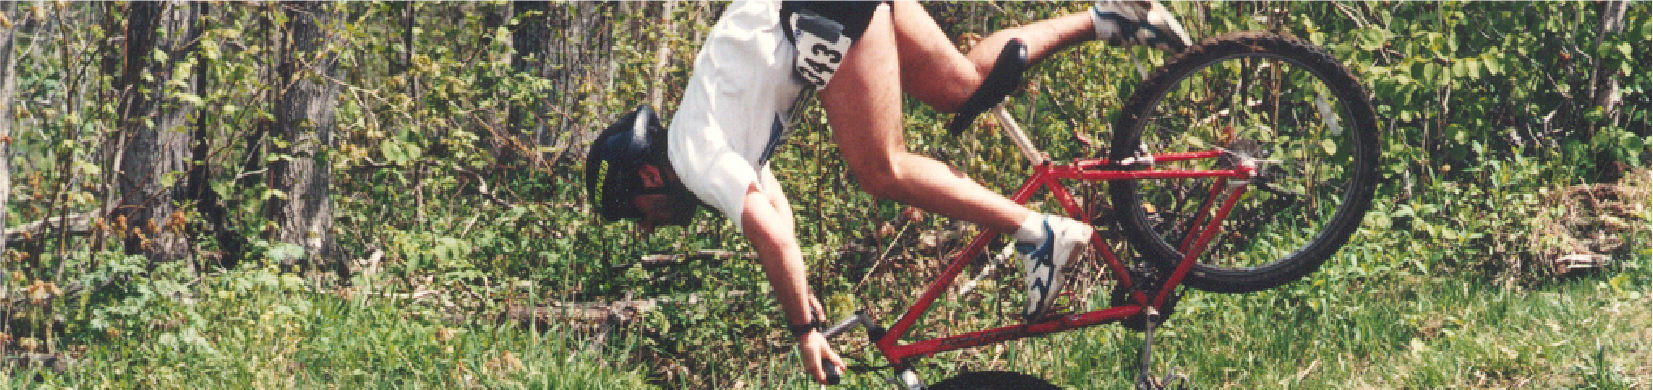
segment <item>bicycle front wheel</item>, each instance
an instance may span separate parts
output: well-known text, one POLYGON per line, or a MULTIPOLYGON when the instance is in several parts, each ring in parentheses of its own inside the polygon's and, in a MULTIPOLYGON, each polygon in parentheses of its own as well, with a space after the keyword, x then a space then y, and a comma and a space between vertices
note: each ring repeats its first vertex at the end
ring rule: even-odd
MULTIPOLYGON (((1231 170, 1238 161, 1253 160, 1260 172, 1243 187, 1245 191, 1183 282, 1189 286, 1211 292, 1238 293, 1272 288, 1298 280, 1318 269, 1356 231, 1373 198, 1379 152, 1377 125, 1366 91, 1342 65, 1322 49, 1298 39, 1266 33, 1231 33, 1208 39, 1178 55, 1148 78, 1127 102, 1117 124, 1109 158, 1116 162, 1155 154, 1223 150, 1230 155, 1218 158, 1131 165, 1127 169, 1184 170, 1231 170)), ((1124 234, 1138 253, 1167 273, 1179 264, 1201 227, 1215 215, 1231 183, 1225 178, 1127 180, 1109 185, 1124 234)))

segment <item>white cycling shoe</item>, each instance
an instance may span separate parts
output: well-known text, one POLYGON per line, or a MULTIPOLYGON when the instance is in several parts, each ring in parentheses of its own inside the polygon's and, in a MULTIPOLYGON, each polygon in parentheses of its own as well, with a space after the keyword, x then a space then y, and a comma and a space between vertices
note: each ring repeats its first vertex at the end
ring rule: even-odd
POLYGON ((1098 39, 1123 47, 1138 45, 1144 45, 1175 53, 1187 48, 1193 44, 1187 32, 1170 11, 1156 1, 1112 1, 1106 0, 1096 2, 1091 13, 1098 39))
POLYGON ((1044 224, 1047 234, 1046 240, 1037 246, 1016 243, 1016 251, 1023 261, 1028 291, 1028 304, 1023 313, 1024 321, 1032 322, 1047 315, 1052 303, 1065 286, 1067 268, 1079 255, 1090 242, 1094 230, 1091 226, 1076 220, 1055 216, 1046 216, 1044 224))

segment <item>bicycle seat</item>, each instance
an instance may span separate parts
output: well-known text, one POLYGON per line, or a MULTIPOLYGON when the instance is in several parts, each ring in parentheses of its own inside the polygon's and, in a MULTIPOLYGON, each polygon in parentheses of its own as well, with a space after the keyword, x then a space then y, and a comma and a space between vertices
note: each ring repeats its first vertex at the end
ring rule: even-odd
POLYGON ((1022 84, 1023 73, 1029 65, 1026 45, 1020 39, 1012 38, 1000 53, 991 71, 987 74, 982 83, 962 105, 960 105, 954 118, 949 122, 947 129, 955 136, 960 135, 966 127, 972 124, 976 117, 997 105, 1022 84))

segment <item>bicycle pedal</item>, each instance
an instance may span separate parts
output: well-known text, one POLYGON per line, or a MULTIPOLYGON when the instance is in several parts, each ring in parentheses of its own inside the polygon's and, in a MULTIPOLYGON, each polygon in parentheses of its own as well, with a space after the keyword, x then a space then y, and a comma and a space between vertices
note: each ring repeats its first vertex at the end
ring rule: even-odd
POLYGON ((1187 376, 1181 373, 1179 369, 1172 367, 1166 375, 1156 380, 1151 377, 1143 378, 1147 380, 1147 388, 1156 390, 1173 389, 1189 389, 1191 381, 1187 376))

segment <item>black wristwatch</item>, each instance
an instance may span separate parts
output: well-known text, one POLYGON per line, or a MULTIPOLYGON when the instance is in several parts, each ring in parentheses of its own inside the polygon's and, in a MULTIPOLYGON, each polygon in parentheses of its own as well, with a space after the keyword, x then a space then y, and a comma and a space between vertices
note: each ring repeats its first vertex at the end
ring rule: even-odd
POLYGON ((808 324, 798 325, 789 325, 788 329, 794 338, 800 337, 808 334, 811 332, 819 330, 823 324, 819 320, 808 324))

